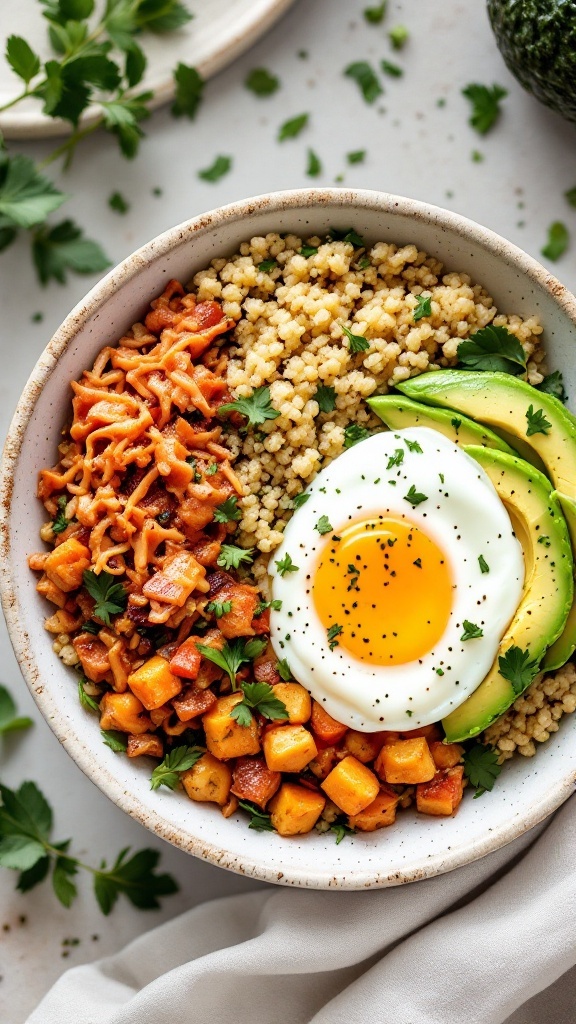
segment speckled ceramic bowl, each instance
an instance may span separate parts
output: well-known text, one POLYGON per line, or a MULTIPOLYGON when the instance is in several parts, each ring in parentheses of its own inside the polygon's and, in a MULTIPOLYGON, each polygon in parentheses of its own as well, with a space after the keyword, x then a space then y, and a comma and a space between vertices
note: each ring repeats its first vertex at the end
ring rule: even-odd
POLYGON ((349 838, 337 847, 332 834, 289 839, 248 830, 245 818, 224 819, 214 807, 189 802, 184 796, 165 790, 150 792, 148 766, 117 755, 103 745, 93 716, 81 709, 76 696, 75 675, 51 654, 50 639, 42 626, 47 607, 35 591, 36 578, 26 566, 27 553, 38 548, 43 509, 32 500, 38 470, 55 462, 58 438, 70 401, 69 382, 91 363, 98 351, 136 321, 171 276, 187 281, 214 257, 233 253, 243 239, 272 231, 323 234, 330 226, 353 227, 369 241, 390 240, 400 244, 412 242, 442 260, 446 267, 465 272, 486 286, 500 310, 539 316, 544 326, 550 368, 562 368, 570 395, 576 395, 576 300, 534 260, 499 236, 457 215, 432 206, 378 192, 337 189, 310 189, 273 194, 234 204, 182 224, 148 243, 107 275, 69 315, 35 367, 18 406, 7 440, 1 474, 2 509, 0 573, 3 605, 16 655, 37 705, 74 761, 117 805, 160 836, 191 853, 226 868, 272 882, 314 888, 354 889, 393 885, 442 873, 477 859, 507 843, 546 817, 572 793, 576 772, 576 716, 563 722, 559 732, 532 757, 507 764, 493 792, 480 800, 465 799, 455 819, 434 819, 411 812, 400 815, 395 827, 349 838))

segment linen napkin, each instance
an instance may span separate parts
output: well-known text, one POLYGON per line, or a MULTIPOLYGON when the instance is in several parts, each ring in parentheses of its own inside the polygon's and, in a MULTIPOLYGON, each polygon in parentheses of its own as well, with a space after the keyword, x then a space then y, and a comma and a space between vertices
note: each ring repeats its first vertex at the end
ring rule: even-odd
POLYGON ((503 1024, 573 1024, 576 1019, 575 972, 569 972, 576 963, 576 909, 574 859, 576 851, 576 797, 572 799, 550 820, 496 853, 449 874, 397 888, 345 893, 272 888, 206 903, 141 936, 117 955, 67 971, 29 1018, 28 1024, 298 1024, 503 1024))

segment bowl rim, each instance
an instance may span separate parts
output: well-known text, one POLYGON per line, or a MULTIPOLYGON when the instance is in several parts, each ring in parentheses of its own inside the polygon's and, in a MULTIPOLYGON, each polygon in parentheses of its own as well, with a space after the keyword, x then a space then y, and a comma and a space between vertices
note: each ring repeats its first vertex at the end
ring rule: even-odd
POLYGON ((100 280, 70 312, 47 345, 33 369, 18 402, 6 438, 0 466, 0 594, 9 634, 19 666, 34 700, 55 735, 87 777, 121 809, 158 836, 181 849, 215 865, 264 881, 308 888, 350 890, 401 884, 441 874, 472 862, 518 838, 557 809, 573 792, 574 778, 570 769, 550 786, 546 794, 524 816, 514 815, 508 823, 486 833, 484 841, 468 841, 429 856, 423 867, 387 873, 374 867, 336 875, 321 870, 292 868, 284 872, 252 859, 249 854, 235 855, 178 830, 159 811, 149 810, 86 750, 76 734, 71 732, 61 719, 49 689, 38 685, 38 668, 28 653, 26 631, 21 627, 19 602, 10 575, 10 513, 15 469, 33 410, 59 359, 82 326, 107 303, 110 295, 137 276, 148 265, 196 235, 202 236, 227 223, 245 220, 249 236, 249 218, 256 213, 278 213, 329 205, 399 214, 452 231, 519 269, 532 281, 545 290, 576 326, 576 297, 538 262, 508 240, 464 216, 427 203, 374 190, 331 188, 305 188, 268 193, 225 205, 174 226, 135 250, 100 280))

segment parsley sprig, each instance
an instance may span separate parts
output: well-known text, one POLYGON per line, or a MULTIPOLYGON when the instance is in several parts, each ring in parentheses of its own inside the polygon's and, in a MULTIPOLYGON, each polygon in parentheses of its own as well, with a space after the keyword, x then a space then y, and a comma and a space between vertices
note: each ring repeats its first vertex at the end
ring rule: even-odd
POLYGON ((248 801, 239 799, 239 807, 250 814, 249 828, 258 831, 275 831, 271 821, 271 816, 255 805, 248 801))
POLYGON ((526 412, 527 427, 526 432, 526 436, 531 436, 537 433, 541 433, 547 435, 552 427, 552 423, 545 416, 543 409, 538 409, 534 410, 534 406, 531 404, 526 412))
POLYGON ((278 573, 282 577, 288 573, 299 571, 299 567, 293 561, 289 553, 288 553, 281 559, 275 561, 278 573))
POLYGON ((470 125, 480 134, 484 135, 493 127, 500 115, 500 101, 507 96, 507 90, 496 84, 490 87, 475 83, 471 83, 462 90, 462 94, 469 100, 472 106, 472 111, 469 120, 470 125))
POLYGON ((524 374, 526 370, 526 355, 520 342, 506 327, 489 325, 473 333, 467 340, 460 342, 457 352, 459 364, 467 369, 504 372, 515 375, 524 374))
POLYGON ((236 638, 225 643, 221 650, 197 643, 196 646, 201 655, 221 668, 228 674, 233 690, 236 690, 236 676, 242 665, 249 663, 262 654, 267 645, 267 640, 236 638))
POLYGON ((421 320, 422 318, 431 316, 432 311, 431 304, 431 296, 425 296, 422 294, 416 296, 416 306, 413 312, 413 319, 415 323, 421 320))
POLYGON ((368 351, 370 347, 370 343, 365 337, 358 335, 352 333, 346 326, 342 325, 342 329, 348 340, 348 348, 351 353, 356 353, 368 351))
POLYGON ((233 496, 228 498, 214 509, 214 520, 219 523, 226 523, 240 520, 242 514, 237 504, 238 499, 233 496))
POLYGON ((240 726, 249 727, 253 719, 253 710, 257 712, 270 721, 285 720, 289 718, 285 703, 274 695, 273 687, 264 682, 245 683, 240 684, 243 695, 243 699, 234 706, 230 713, 230 717, 236 720, 240 726))
POLYGON ((110 622, 110 616, 121 612, 125 609, 128 595, 122 584, 118 582, 115 576, 105 571, 97 574, 91 570, 85 570, 83 574, 83 582, 86 589, 95 602, 93 615, 109 626, 110 622))
POLYGON ((320 412, 329 413, 335 409, 336 405, 336 394, 334 386, 321 385, 317 387, 314 397, 318 404, 320 412))
POLYGON ((406 495, 405 494, 403 499, 407 501, 414 507, 428 500, 428 496, 422 493, 417 491, 415 485, 411 485, 406 495))
POLYGON ((468 620, 464 619, 462 624, 463 628, 463 632, 460 638, 461 641, 466 641, 477 638, 483 637, 483 631, 480 627, 468 620))
POLYGON ((222 544, 220 552, 217 559, 217 564, 227 570, 231 568, 237 569, 244 564, 251 564, 254 558, 254 548, 247 549, 234 545, 226 544, 222 544))
POLYGON ((504 656, 500 656, 498 660, 500 673, 504 679, 510 682, 515 694, 519 695, 528 687, 535 677, 538 671, 538 662, 530 659, 530 654, 528 650, 523 650, 513 644, 507 651, 504 656))
POLYGON ((25 730, 33 725, 32 719, 26 716, 20 716, 17 711, 17 707, 9 691, 4 686, 0 684, 0 735, 7 734, 13 732, 25 730))
POLYGON ((151 778, 151 789, 155 790, 163 786, 171 790, 175 789, 179 781, 181 773, 190 769, 206 753, 203 747, 182 745, 174 748, 168 752, 162 761, 154 768, 151 778))
POLYGON ((350 64, 344 69, 344 75, 354 80, 358 86, 366 103, 371 104, 383 93, 383 89, 373 68, 367 61, 358 61, 350 64))
POLYGON ((487 791, 491 791, 503 767, 498 764, 498 754, 491 746, 476 743, 465 751, 464 758, 464 772, 472 786, 476 787, 475 798, 479 797, 487 791))
POLYGON ((264 386, 255 389, 249 397, 242 397, 219 407, 219 413, 232 412, 238 412, 247 418, 247 426, 251 427, 259 425, 267 420, 276 419, 281 413, 272 407, 269 387, 264 386))
POLYGON ((332 526, 327 515, 322 515, 319 519, 314 528, 317 530, 320 535, 325 535, 333 530, 332 526))

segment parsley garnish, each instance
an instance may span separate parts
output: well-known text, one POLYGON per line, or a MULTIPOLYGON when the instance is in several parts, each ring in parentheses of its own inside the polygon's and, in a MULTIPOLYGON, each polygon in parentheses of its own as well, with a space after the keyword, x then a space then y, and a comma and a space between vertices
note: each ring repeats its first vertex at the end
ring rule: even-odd
POLYGON ((52 529, 55 534, 59 534, 68 528, 69 522, 65 514, 66 506, 67 508, 68 499, 66 495, 60 495, 57 500, 58 511, 52 522, 52 529))
POLYGON ((351 353, 357 353, 367 351, 370 347, 370 343, 362 336, 353 334, 346 326, 342 325, 342 329, 349 341, 348 348, 351 353))
POLYGON ((483 135, 487 133, 496 122, 500 114, 500 100, 507 96, 507 90, 495 84, 490 88, 480 84, 471 83, 462 90, 462 94, 472 103, 472 112, 468 123, 479 133, 483 135))
POLYGON ((428 496, 420 492, 417 492, 415 485, 411 485, 406 495, 404 495, 404 500, 408 501, 413 507, 415 507, 420 504, 427 500, 428 500, 428 496))
POLYGON ((484 574, 488 573, 490 571, 489 566, 485 559, 482 555, 478 555, 478 560, 481 573, 484 574))
POLYGON ((88 710, 90 710, 99 713, 100 709, 99 704, 89 695, 85 692, 84 685, 86 680, 82 678, 79 678, 78 683, 78 695, 81 706, 88 710))
POLYGON ((335 409, 336 403, 336 393, 334 387, 322 385, 320 385, 316 390, 314 397, 318 403, 320 412, 329 413, 335 409))
POLYGON ((280 127, 277 138, 281 142, 285 140, 297 137, 307 125, 309 120, 309 113, 304 113, 286 121, 280 127))
POLYGON ((349 64, 344 71, 344 75, 351 78, 356 82, 360 89, 364 99, 368 104, 372 104, 383 92, 382 88, 375 72, 371 65, 365 61, 360 61, 349 64))
POLYGON ((281 414, 272 407, 269 387, 263 386, 254 390, 251 396, 239 398, 230 403, 225 404, 219 407, 219 413, 226 412, 237 412, 247 417, 247 426, 252 427, 270 420, 275 419, 281 414))
POLYGON ((545 535, 541 535, 538 539, 537 543, 542 545, 547 548, 550 548, 551 544, 551 541, 549 537, 545 535))
POLYGON ((236 720, 240 726, 249 727, 253 718, 252 710, 255 710, 265 718, 272 721, 289 719, 288 712, 284 703, 274 695, 273 687, 263 681, 254 683, 241 683, 241 689, 244 695, 243 700, 236 704, 230 712, 230 717, 236 720))
POLYGON ((340 229, 332 227, 327 233, 328 239, 332 241, 344 241, 358 248, 364 247, 364 240, 353 228, 345 229, 340 229))
POLYGON ((366 428, 356 423, 351 423, 346 426, 344 430, 344 448, 349 448, 366 439, 370 436, 370 431, 366 428))
POLYGON ((242 514, 237 505, 238 499, 233 496, 228 498, 222 503, 214 508, 214 520, 219 523, 225 523, 240 520, 242 514))
POLYGON ((330 831, 334 833, 336 837, 336 845, 339 845, 340 843, 346 836, 350 836, 356 834, 356 830, 345 823, 335 823, 330 826, 330 831))
POLYGON ((456 434, 462 424, 462 420, 456 417, 455 417, 451 419, 451 425, 455 428, 456 434))
POLYGON ((371 24, 380 24, 383 20, 386 12, 387 0, 382 0, 382 2, 377 6, 364 9, 363 14, 366 21, 371 24))
POLYGON ((483 630, 475 624, 468 620, 464 619, 463 622, 463 627, 464 631, 460 638, 461 641, 467 641, 471 639, 483 637, 483 630))
POLYGON ((402 49, 409 38, 409 31, 404 25, 397 25, 389 31, 388 36, 393 49, 398 50, 402 49))
POLYGON ((108 202, 108 206, 114 211, 120 214, 126 214, 130 208, 130 204, 120 192, 116 191, 110 195, 108 202))
POLYGON ((511 646, 504 656, 500 656, 498 660, 500 673, 502 677, 510 682, 516 695, 521 694, 531 683, 538 671, 538 661, 530 661, 530 654, 528 650, 522 650, 516 646, 511 646))
POLYGON ((233 690, 236 690, 236 675, 242 665, 250 662, 261 655, 267 646, 267 640, 235 638, 225 644, 220 650, 196 642, 196 646, 201 655, 220 667, 228 674, 233 690))
MULTIPOLYGON (((84 237, 83 232, 72 220, 66 220, 50 228, 46 226, 36 231, 33 235, 32 250, 33 258, 40 282, 44 285, 54 279, 63 285, 66 281, 66 272, 71 271, 81 274, 90 274, 106 269, 111 263, 98 243, 84 237)), ((0 196, 0 213, 2 213, 2 204, 0 196)))
POLYGON ((209 614, 213 614, 216 618, 220 618, 224 615, 229 613, 232 609, 233 603, 232 601, 226 601, 222 602, 218 601, 211 601, 206 606, 205 611, 209 614))
POLYGON ((478 743, 464 751, 464 772, 472 786, 476 787, 475 799, 487 791, 491 791, 497 778, 502 770, 502 766, 498 764, 498 753, 490 746, 478 743))
POLYGON ((280 676, 283 681, 292 681, 292 673, 290 667, 286 658, 278 660, 276 668, 280 676))
POLYGON ((431 307, 431 296, 425 296, 421 294, 416 297, 417 304, 413 312, 413 318, 414 322, 419 322, 423 317, 430 317, 432 312, 431 307))
POLYGON ((83 575, 83 583, 90 596, 96 601, 93 612, 94 616, 103 621, 106 625, 110 626, 110 616, 124 611, 128 596, 122 584, 117 581, 117 577, 105 571, 97 575, 91 570, 84 570, 83 575))
POLYGON ((538 391, 552 395, 562 402, 566 401, 566 395, 563 382, 563 374, 559 371, 555 371, 544 377, 540 384, 535 387, 538 391))
POLYGON ((320 518, 314 528, 318 531, 321 536, 332 531, 333 529, 332 525, 331 525, 327 516, 323 514, 320 518))
POLYGON ((266 97, 272 95, 279 89, 280 85, 279 79, 265 68, 255 68, 250 71, 245 80, 245 87, 259 97, 266 97))
POLYGON ((568 230, 564 223, 557 221, 551 224, 548 229, 548 239, 546 244, 541 250, 541 255, 551 261, 557 261, 564 253, 568 247, 570 238, 568 230))
POLYGON ((516 375, 524 373, 526 368, 526 355, 520 342, 506 327, 489 325, 473 333, 467 340, 460 342, 457 352, 459 363, 468 369, 503 372, 516 375))
POLYGON ((261 262, 258 266, 258 270, 264 273, 268 273, 276 267, 278 266, 276 259, 270 259, 261 262))
POLYGON ((334 624, 327 629, 327 638, 329 642, 329 646, 330 650, 332 650, 339 645, 339 641, 336 639, 343 631, 343 626, 338 624, 334 624))
POLYGON ((404 437, 404 442, 410 452, 419 453, 424 453, 421 447, 417 441, 411 441, 405 438, 404 437))
POLYGON ((202 170, 198 171, 198 177, 202 180, 212 183, 218 182, 223 176, 229 172, 232 166, 232 158, 229 156, 219 155, 214 160, 211 166, 202 170))
POLYGON ((254 613, 254 618, 260 617, 267 609, 277 611, 281 610, 282 606, 282 601, 278 599, 275 599, 269 602, 264 601, 260 601, 256 607, 254 613))
POLYGON ((219 467, 217 462, 213 462, 206 468, 205 473, 206 476, 212 476, 217 472, 219 467))
POLYGON ((394 453, 389 459, 386 468, 388 470, 392 469, 395 466, 400 466, 403 462, 405 453, 403 449, 397 448, 394 453))
POLYGON ((0 684, 0 734, 5 734, 26 729, 33 725, 33 721, 29 717, 23 716, 18 716, 16 705, 10 693, 4 686, 0 684))
POLYGON ((380 63, 382 71, 392 77, 402 77, 404 73, 403 69, 397 65, 383 58, 380 63))
POLYGON ((104 744, 108 746, 113 752, 117 753, 126 752, 127 748, 127 738, 125 733, 114 730, 101 730, 101 734, 104 744))
POLYGON ((299 567, 293 562, 291 557, 288 553, 280 560, 275 561, 279 575, 283 577, 287 573, 299 571, 299 567))
POLYGON ((6 59, 16 74, 27 84, 40 72, 40 58, 34 53, 29 45, 23 38, 12 35, 7 39, 6 54, 6 59))
POLYGON ((307 155, 308 159, 307 160, 306 175, 314 177, 320 175, 322 172, 322 164, 317 154, 309 147, 307 155))
POLYGON ((310 498, 310 494, 303 491, 294 497, 292 500, 293 507, 295 510, 303 506, 310 498))
POLYGON ((365 162, 364 161, 366 156, 366 150, 358 150, 346 153, 347 162, 351 165, 365 162))
POLYGON ((171 790, 176 789, 181 773, 191 768, 206 751, 199 747, 186 745, 173 748, 153 770, 151 778, 151 789, 155 790, 164 785, 171 790))
POLYGON ((531 436, 537 433, 548 434, 552 426, 551 422, 547 419, 542 409, 535 410, 531 403, 526 413, 527 427, 526 436, 531 436))
POLYGON ((55 188, 50 180, 39 174, 34 163, 30 158, 20 155, 9 158, 5 152, 0 152, 0 214, 15 226, 28 229, 42 222, 66 200, 67 196, 55 188))
POLYGON ((366 269, 371 266, 371 262, 370 257, 366 256, 362 256, 358 262, 358 268, 362 270, 366 269))
POLYGON ((258 831, 275 831, 274 826, 272 825, 270 815, 248 801, 243 800, 239 800, 239 806, 250 814, 251 817, 248 828, 258 831))
POLYGON ((309 258, 314 255, 318 253, 318 249, 319 248, 307 245, 303 245, 301 249, 299 250, 299 254, 306 258, 309 258))
POLYGON ((179 62, 173 74, 173 79, 175 87, 175 98, 170 111, 175 117, 186 116, 190 119, 194 119, 201 102, 204 88, 204 81, 196 69, 179 62))
POLYGON ((566 199, 571 206, 576 208, 576 186, 564 192, 564 194, 566 199))
POLYGON ((483 162, 484 158, 483 154, 477 150, 473 150, 471 154, 471 160, 476 163, 483 162))
POLYGON ((217 564, 226 569, 234 568, 235 569, 239 568, 241 564, 249 564, 253 561, 254 555, 254 548, 245 549, 234 545, 223 544, 219 555, 217 559, 217 564))

